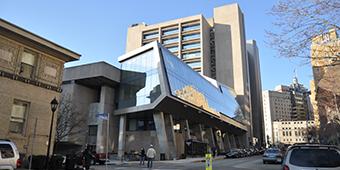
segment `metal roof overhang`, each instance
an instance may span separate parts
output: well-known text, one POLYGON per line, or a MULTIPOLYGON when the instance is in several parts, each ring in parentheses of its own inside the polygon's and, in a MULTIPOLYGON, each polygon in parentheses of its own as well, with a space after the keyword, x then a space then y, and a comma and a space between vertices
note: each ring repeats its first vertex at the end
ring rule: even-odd
POLYGON ((243 133, 247 131, 247 130, 246 126, 235 120, 223 114, 220 114, 220 116, 210 113, 196 106, 186 102, 182 100, 172 96, 167 96, 159 103, 155 109, 162 111, 166 113, 171 113, 173 118, 176 120, 181 120, 185 119, 189 120, 194 123, 199 123, 208 125, 211 127, 224 131, 236 133, 243 133))

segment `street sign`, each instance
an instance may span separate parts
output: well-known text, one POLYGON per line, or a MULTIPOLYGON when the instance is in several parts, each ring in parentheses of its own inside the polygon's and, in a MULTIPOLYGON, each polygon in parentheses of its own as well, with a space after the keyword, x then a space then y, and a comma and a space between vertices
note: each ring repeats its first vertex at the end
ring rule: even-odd
POLYGON ((97 115, 96 113, 96 118, 104 120, 107 120, 108 118, 108 113, 98 113, 97 115))
POLYGON ((205 157, 206 162, 205 160, 205 166, 206 168, 204 169, 208 170, 212 170, 212 154, 206 154, 205 157))

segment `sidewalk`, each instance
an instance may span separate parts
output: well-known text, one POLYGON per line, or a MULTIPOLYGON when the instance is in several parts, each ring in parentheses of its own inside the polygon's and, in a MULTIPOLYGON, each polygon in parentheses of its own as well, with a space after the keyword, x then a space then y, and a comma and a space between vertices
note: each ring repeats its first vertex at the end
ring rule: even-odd
MULTIPOLYGON (((159 161, 155 161, 153 162, 162 163, 166 163, 181 164, 190 163, 201 162, 205 162, 205 157, 199 157, 195 158, 190 158, 175 160, 167 160, 159 161)), ((111 165, 117 165, 117 166, 129 164, 139 164, 139 161, 122 161, 124 162, 117 160, 111 160, 106 164, 111 165)), ((222 155, 218 156, 212 159, 214 160, 220 160, 224 159, 224 156, 222 155)))

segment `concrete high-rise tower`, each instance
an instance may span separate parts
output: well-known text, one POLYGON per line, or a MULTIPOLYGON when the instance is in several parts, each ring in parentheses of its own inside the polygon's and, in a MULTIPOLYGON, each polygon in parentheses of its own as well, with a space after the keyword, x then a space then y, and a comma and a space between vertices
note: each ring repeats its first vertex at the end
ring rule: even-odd
MULTIPOLYGON (((251 127, 252 121, 251 110, 252 108, 251 103, 249 66, 247 54, 244 21, 244 17, 239 5, 235 3, 214 8, 213 17, 207 19, 202 15, 197 15, 150 25, 144 23, 132 24, 128 29, 126 45, 126 53, 153 41, 158 41, 186 63, 194 70, 201 74, 212 78, 234 89, 237 96, 237 100, 241 105, 244 115, 248 121, 243 122, 251 127)), ((248 140, 252 141, 252 128, 249 128, 250 135, 248 140)), ((261 87, 260 80, 252 83, 258 83, 253 87, 261 87)), ((255 66, 254 69, 260 69, 255 66)))

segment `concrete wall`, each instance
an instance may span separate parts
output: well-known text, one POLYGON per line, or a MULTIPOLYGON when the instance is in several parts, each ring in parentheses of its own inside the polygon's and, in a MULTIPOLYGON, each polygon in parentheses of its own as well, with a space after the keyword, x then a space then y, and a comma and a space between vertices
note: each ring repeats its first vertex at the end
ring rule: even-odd
MULTIPOLYGON (((67 96, 69 96, 71 101, 72 101, 74 107, 74 111, 79 113, 79 117, 83 117, 84 120, 85 118, 85 122, 81 124, 79 124, 79 127, 75 128, 75 131, 80 131, 79 133, 69 136, 66 139, 67 141, 82 145, 85 145, 87 142, 87 138, 88 126, 90 121, 88 119, 89 114, 90 104, 98 101, 98 90, 89 88, 85 86, 77 84, 73 82, 74 83, 67 84, 63 84, 62 87, 63 90, 62 95, 67 96)), ((90 123, 93 124, 93 122, 90 123)))
POLYGON ((157 155, 156 159, 159 160, 159 154, 160 152, 158 140, 156 131, 126 131, 125 147, 126 147, 125 151, 128 152, 133 151, 137 151, 139 152, 141 148, 144 148, 146 150, 149 148, 150 144, 153 144, 156 151, 157 155))
POLYGON ((252 124, 254 131, 253 130, 254 136, 254 137, 258 138, 258 143, 259 145, 263 144, 264 138, 264 133, 263 129, 264 129, 263 120, 263 116, 262 89, 261 78, 260 69, 260 65, 258 47, 257 49, 256 41, 252 40, 248 40, 247 43, 248 60, 249 68, 250 86, 250 90, 252 105, 251 104, 252 110, 252 124))
MULTIPOLYGON (((233 82, 229 81, 231 72, 228 72, 228 75, 222 75, 217 74, 217 78, 221 78, 222 80, 217 79, 217 80, 228 85, 234 89, 237 95, 237 101, 239 102, 247 120, 250 124, 248 130, 248 139, 253 137, 251 124, 252 120, 251 109, 251 103, 249 81, 249 74, 247 57, 246 50, 246 44, 244 22, 243 14, 240 9, 238 4, 234 3, 236 4, 232 4, 214 8, 214 22, 218 31, 216 35, 216 59, 221 57, 223 62, 228 65, 220 65, 222 68, 227 66, 232 68, 233 72, 232 71, 233 77, 232 75, 233 82), (224 57, 229 56, 227 61, 224 57), (231 50, 231 56, 232 60, 230 60, 230 52, 231 50), (229 63, 225 63, 232 61, 232 65, 229 63), (229 33, 226 36, 225 32, 229 33), (230 86, 232 82, 234 85, 230 86)), ((220 72, 217 67, 216 73, 220 72)), ((220 71, 226 72, 224 68, 220 71)))
POLYGON ((201 20, 201 49, 202 59, 201 57, 202 65, 202 71, 203 75, 210 77, 211 77, 211 67, 210 42, 210 29, 211 27, 205 18, 202 15, 201 20))

